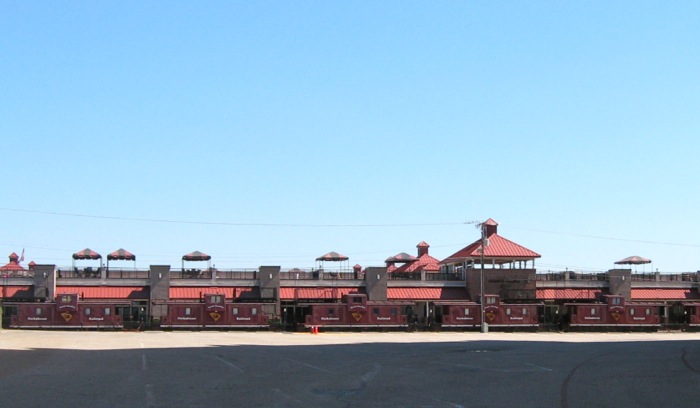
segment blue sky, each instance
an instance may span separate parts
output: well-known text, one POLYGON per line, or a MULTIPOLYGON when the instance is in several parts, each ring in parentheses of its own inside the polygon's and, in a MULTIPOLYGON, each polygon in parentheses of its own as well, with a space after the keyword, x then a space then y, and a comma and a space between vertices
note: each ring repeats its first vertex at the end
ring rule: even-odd
POLYGON ((419 241, 430 243, 430 254, 441 260, 479 238, 479 232, 465 221, 496 219, 501 235, 541 254, 537 270, 608 270, 621 258, 639 254, 655 261, 645 271, 680 272, 700 270, 698 166, 700 89, 699 4, 692 2, 364 2, 231 2, 6 2, 0 5, 0 90, 0 128, 4 151, 0 173, 5 184, 0 207, 0 255, 25 250, 26 261, 70 265, 72 253, 87 247, 105 254, 122 247, 136 253, 138 267, 167 263, 179 268, 181 255, 198 249, 211 255, 218 268, 246 268, 267 265, 310 267, 316 257, 333 250, 350 256, 350 263, 374 267, 398 252, 415 253, 419 241))

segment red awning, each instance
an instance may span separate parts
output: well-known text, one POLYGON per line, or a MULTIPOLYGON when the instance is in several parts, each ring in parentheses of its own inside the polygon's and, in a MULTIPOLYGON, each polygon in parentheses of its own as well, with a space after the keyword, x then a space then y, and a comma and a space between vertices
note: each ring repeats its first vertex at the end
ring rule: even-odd
POLYGON ((56 286, 56 295, 65 294, 78 294, 81 298, 90 299, 149 299, 149 289, 146 287, 123 287, 101 286, 97 287, 85 286, 56 286))
POLYGON ((283 300, 308 299, 341 299, 343 295, 351 293, 361 293, 359 288, 338 287, 336 288, 280 288, 280 299, 283 300))
POLYGON ((469 300, 468 294, 465 288, 387 288, 387 296, 388 300, 469 300))
POLYGON ((698 292, 691 289, 655 289, 631 289, 631 298, 634 300, 674 300, 699 299, 698 292))
POLYGON ((16 298, 34 298, 33 286, 23 286, 7 285, 0 288, 0 296, 5 299, 16 298))
POLYGON ((169 294, 170 299, 177 299, 186 300, 201 299, 206 294, 223 294, 226 299, 235 299, 252 296, 257 297, 254 293, 258 289, 254 287, 170 287, 169 294))
POLYGON ((582 299, 595 299, 601 293, 601 289, 561 289, 545 288, 545 289, 536 289, 536 298, 542 300, 559 300, 582 299))

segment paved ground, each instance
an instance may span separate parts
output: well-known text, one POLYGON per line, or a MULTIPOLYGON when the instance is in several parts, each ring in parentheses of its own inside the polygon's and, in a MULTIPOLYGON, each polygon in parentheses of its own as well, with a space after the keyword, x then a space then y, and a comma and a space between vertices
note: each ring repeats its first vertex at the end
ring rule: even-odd
POLYGON ((700 334, 672 333, 640 334, 370 333, 323 333, 319 335, 259 332, 58 332, 1 330, 0 336, 0 407, 23 407, 263 407, 593 407, 697 407, 700 403, 700 334))

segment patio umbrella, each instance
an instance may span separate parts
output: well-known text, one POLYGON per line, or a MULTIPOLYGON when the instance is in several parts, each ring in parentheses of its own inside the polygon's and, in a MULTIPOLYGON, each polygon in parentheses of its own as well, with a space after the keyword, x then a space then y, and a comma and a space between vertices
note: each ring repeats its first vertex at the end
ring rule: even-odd
POLYGON ((316 261, 345 261, 349 259, 347 256, 340 254, 336 252, 330 252, 328 253, 323 255, 317 258, 316 257, 316 261))
POLYGON ((614 263, 616 264, 637 265, 643 264, 647 264, 652 262, 651 260, 640 256, 631 256, 618 261, 614 263))
POLYGON ((418 258, 414 256, 408 254, 404 252, 400 253, 386 259, 385 262, 390 263, 403 263, 416 261, 418 258))

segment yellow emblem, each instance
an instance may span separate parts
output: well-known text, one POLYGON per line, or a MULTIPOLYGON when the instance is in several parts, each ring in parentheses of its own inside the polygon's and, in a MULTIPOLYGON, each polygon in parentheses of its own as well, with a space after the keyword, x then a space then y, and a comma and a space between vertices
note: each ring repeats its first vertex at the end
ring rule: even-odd
POLYGON ((59 314, 63 317, 66 322, 70 321, 72 319, 73 315, 71 313, 67 312, 63 312, 59 314))
POLYGON ((615 321, 618 321, 621 316, 620 313, 616 312, 612 312, 611 315, 615 321))
POLYGON ((215 311, 209 313, 210 317, 216 322, 221 318, 221 314, 215 311))
POLYGON ((353 312, 351 315, 356 321, 360 321, 363 315, 362 314, 362 313, 357 312, 353 312))
POLYGON ((485 313, 485 315, 489 321, 493 321, 495 318, 495 314, 492 312, 487 312, 489 313, 485 313))

